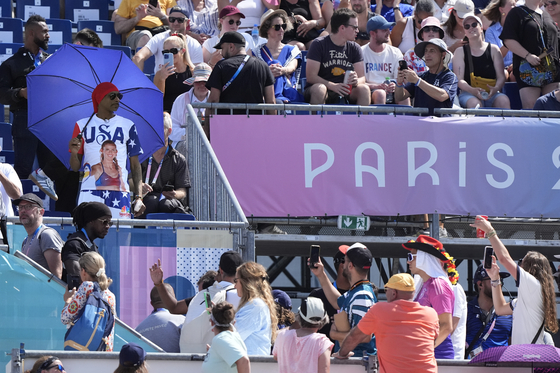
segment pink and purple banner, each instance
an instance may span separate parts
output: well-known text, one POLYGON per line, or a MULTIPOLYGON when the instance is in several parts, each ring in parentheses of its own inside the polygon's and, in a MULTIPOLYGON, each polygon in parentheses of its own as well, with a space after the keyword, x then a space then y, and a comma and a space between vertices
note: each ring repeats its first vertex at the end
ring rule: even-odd
POLYGON ((528 217, 560 217, 560 175, 560 121, 553 119, 508 118, 429 118, 385 115, 279 116, 214 116, 211 125, 211 143, 239 201, 247 216, 285 217, 290 216, 329 216, 345 214, 391 216, 438 212, 446 214, 477 214, 528 217))

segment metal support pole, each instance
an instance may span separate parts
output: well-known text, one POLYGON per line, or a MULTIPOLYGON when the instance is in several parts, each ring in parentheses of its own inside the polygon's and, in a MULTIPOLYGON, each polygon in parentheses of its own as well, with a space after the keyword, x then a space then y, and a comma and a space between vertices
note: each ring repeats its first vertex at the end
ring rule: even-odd
POLYGON ((430 229, 430 236, 434 238, 439 240, 439 214, 435 213, 433 214, 429 214, 431 222, 430 229))

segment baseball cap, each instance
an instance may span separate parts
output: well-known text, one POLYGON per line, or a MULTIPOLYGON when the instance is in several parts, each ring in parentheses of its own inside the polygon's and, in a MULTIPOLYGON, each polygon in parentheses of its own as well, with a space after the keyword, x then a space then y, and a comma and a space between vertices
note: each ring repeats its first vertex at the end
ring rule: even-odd
POLYGON ((43 208, 43 201, 36 195, 32 193, 26 193, 14 201, 14 202, 17 206, 22 201, 26 201, 37 205, 41 208, 43 208))
POLYGON ((413 292, 415 290, 414 279, 410 274, 406 273, 400 273, 392 276, 389 280, 384 286, 386 288, 390 288, 396 290, 413 292))
POLYGON ((397 23, 393 22, 388 22, 384 17, 380 15, 376 15, 368 20, 366 28, 368 33, 371 31, 382 29, 388 29, 392 27, 397 23))
POLYGON ((444 59, 444 63, 447 64, 449 63, 452 57, 452 53, 447 50, 447 46, 445 42, 441 39, 437 38, 434 38, 428 41, 423 41, 419 43, 414 47, 414 51, 419 58, 423 58, 426 46, 430 44, 437 46, 442 52, 446 52, 446 55, 444 59))
POLYGON ((313 318, 318 318, 322 320, 327 316, 323 303, 319 298, 313 297, 309 297, 304 300, 298 310, 298 312, 301 318, 309 323, 316 324, 320 322, 320 320, 313 320, 313 318))
POLYGON ((458 17, 462 19, 466 17, 464 16, 469 13, 474 13, 475 9, 475 6, 472 0, 457 0, 454 5, 453 8, 456 12, 458 17))
POLYGON ((202 81, 207 82, 212 72, 212 68, 207 64, 202 62, 195 66, 193 70, 192 77, 188 78, 183 82, 188 85, 192 85, 196 82, 202 81))
POLYGON ((231 16, 237 14, 238 14, 242 17, 240 18, 245 18, 245 15, 236 7, 232 5, 227 5, 229 6, 225 6, 220 12, 219 15, 219 19, 223 18, 227 16, 231 16))
POLYGON ((243 262, 242 258, 241 258, 240 254, 234 251, 229 251, 222 254, 220 258, 219 266, 226 274, 230 276, 235 275, 237 269, 243 262))
POLYGON ((119 362, 121 366, 128 367, 136 367, 140 365, 145 361, 146 353, 142 347, 132 342, 131 342, 123 346, 119 354, 119 362))
POLYGON ((182 13, 184 15, 188 18, 189 18, 189 15, 186 9, 181 8, 183 7, 177 6, 175 6, 171 8, 169 14, 176 12, 182 13))
POLYGON ((352 245, 353 246, 343 245, 339 246, 339 251, 346 255, 353 264, 354 266, 359 267, 365 269, 370 269, 372 262, 372 255, 370 251, 366 246, 362 244, 357 242, 352 245))
POLYGON ((243 36, 239 33, 234 31, 232 31, 224 33, 219 42, 213 47, 216 49, 221 49, 222 44, 225 43, 229 43, 240 44, 245 45, 246 42, 243 36))
POLYGON ((448 261, 447 257, 441 252, 444 251, 442 243, 436 239, 426 235, 419 235, 416 240, 410 240, 406 243, 402 244, 403 247, 408 250, 414 249, 418 250, 423 251, 445 262, 448 261))
POLYGON ((287 309, 291 310, 292 308, 292 303, 291 299, 286 292, 277 289, 272 291, 272 293, 274 301, 284 308, 287 309))
POLYGON ((443 39, 444 35, 444 31, 441 27, 441 23, 438 18, 431 16, 424 19, 421 24, 421 27, 418 33, 418 38, 423 41, 423 37, 422 36, 423 32, 423 28, 429 26, 434 26, 439 28, 440 39, 443 39))
POLYGON ((467 19, 472 18, 474 18, 482 27, 482 22, 480 18, 474 14, 474 11, 473 13, 469 13, 464 16, 462 24, 465 25, 467 19))
MULTIPOLYGON (((473 283, 476 285, 478 281, 482 281, 490 277, 488 276, 486 269, 482 266, 484 265, 480 264, 474 274, 473 283)), ((500 278, 503 279, 511 276, 510 275, 510 274, 506 272, 499 272, 500 278)))

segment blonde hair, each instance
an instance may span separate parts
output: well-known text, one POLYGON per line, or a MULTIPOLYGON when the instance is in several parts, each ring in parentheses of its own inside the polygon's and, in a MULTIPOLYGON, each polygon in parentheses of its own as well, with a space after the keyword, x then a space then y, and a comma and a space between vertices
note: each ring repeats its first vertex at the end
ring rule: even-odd
POLYGON ((164 42, 173 42, 180 46, 180 48, 184 51, 183 58, 183 62, 185 63, 192 73, 194 68, 194 65, 191 60, 190 57, 186 43, 186 38, 184 35, 177 33, 167 38, 164 42))
POLYGON ((88 275, 98 283, 101 290, 103 291, 108 289, 112 282, 112 279, 108 278, 105 272, 105 262, 102 256, 95 252, 86 252, 79 260, 80 268, 84 269, 88 275))
POLYGON ((272 290, 268 282, 266 270, 262 265, 255 262, 246 262, 238 267, 236 275, 237 279, 241 284, 242 288, 242 295, 237 309, 239 310, 250 301, 256 298, 262 299, 269 308, 271 320, 271 329, 272 333, 271 338, 271 342, 274 343, 276 337, 278 320, 276 307, 272 295, 272 290))

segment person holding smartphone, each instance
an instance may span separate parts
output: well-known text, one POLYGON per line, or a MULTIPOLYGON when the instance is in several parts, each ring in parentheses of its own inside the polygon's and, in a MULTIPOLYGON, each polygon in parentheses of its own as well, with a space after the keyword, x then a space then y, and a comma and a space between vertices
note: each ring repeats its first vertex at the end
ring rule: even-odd
POLYGON ((148 213, 185 213, 189 210, 188 205, 188 189, 191 186, 188 168, 185 157, 173 148, 169 143, 169 136, 172 131, 172 121, 169 113, 164 113, 164 146, 156 151, 152 156, 141 164, 142 170, 142 187, 143 201, 146 208, 145 213, 140 216, 140 218, 145 218, 148 213))

